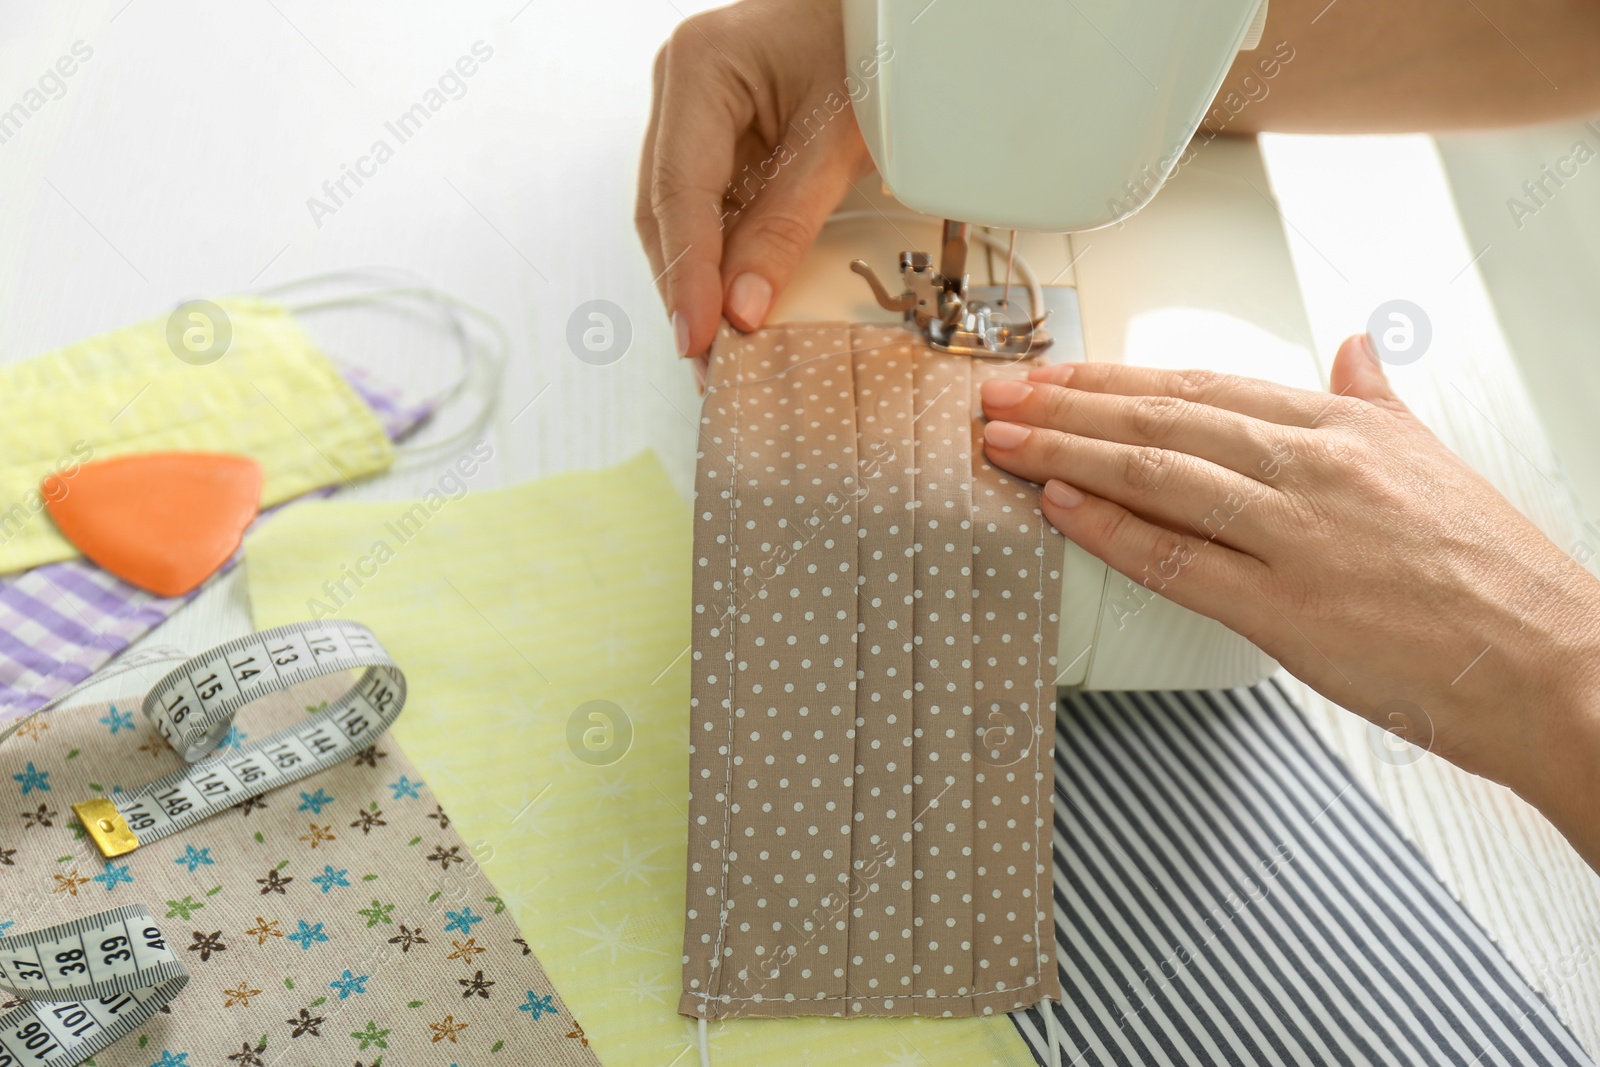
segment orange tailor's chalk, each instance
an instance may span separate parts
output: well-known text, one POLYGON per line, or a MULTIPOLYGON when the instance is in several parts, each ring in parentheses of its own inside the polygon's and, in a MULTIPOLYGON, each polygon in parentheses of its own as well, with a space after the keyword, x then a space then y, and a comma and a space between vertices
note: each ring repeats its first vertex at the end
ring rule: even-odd
POLYGON ((166 452, 129 455, 86 464, 68 479, 53 474, 43 480, 40 491, 59 530, 90 559, 122 579, 161 596, 178 596, 192 591, 231 557, 241 542, 243 532, 258 512, 263 476, 259 463, 245 456, 199 452, 166 452))

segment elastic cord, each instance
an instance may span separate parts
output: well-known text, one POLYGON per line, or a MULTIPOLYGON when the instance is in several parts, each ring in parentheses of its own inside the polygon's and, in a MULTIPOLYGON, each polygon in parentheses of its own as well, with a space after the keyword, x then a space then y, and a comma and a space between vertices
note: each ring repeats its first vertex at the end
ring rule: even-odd
POLYGON ((698 1019, 697 1025, 698 1037, 698 1045, 701 1067, 710 1067, 710 1058, 708 1036, 708 1022, 703 1016, 698 1019))
POLYGON ((1061 1049, 1063 1042, 1059 1021, 1055 1014, 1052 998, 1046 997, 1039 1002, 1038 1007, 1044 1022, 1045 1036, 1049 1050, 1048 1067, 1061 1067, 1061 1049))
POLYGON ((307 277, 261 289, 259 294, 283 297, 295 291, 331 286, 367 286, 354 292, 298 301, 283 300, 286 308, 299 316, 352 307, 393 305, 397 300, 417 304, 439 313, 441 326, 452 335, 461 353, 457 376, 446 386, 423 401, 433 412, 466 395, 473 401, 472 415, 465 427, 441 439, 423 444, 404 444, 396 450, 402 464, 413 465, 447 458, 480 436, 493 413, 510 343, 502 324, 493 315, 442 291, 401 269, 366 268, 307 277))

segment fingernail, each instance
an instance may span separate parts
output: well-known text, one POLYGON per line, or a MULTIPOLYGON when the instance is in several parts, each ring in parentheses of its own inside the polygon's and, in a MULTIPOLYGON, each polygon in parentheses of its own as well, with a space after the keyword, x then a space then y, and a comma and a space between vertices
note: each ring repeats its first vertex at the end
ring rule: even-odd
POLYGON ((691 360, 691 366, 699 391, 703 395, 705 391, 707 382, 709 356, 701 355, 691 360))
POLYGON ((1369 333, 1365 333, 1360 336, 1360 343, 1364 353, 1370 362, 1376 364, 1380 362, 1380 360, 1374 340, 1369 333))
POLYGON ((984 433, 986 443, 1001 450, 1009 450, 1017 448, 1027 440, 1031 432, 1029 428, 1009 422, 989 422, 985 427, 984 433))
POLYGON ((731 316, 738 320, 744 329, 754 330, 761 325, 769 309, 773 294, 772 286, 765 278, 752 272, 743 272, 735 278, 729 291, 728 308, 731 316))
POLYGON ((1066 385, 1072 373, 1072 364, 1049 364, 1032 368, 1028 376, 1031 381, 1039 381, 1061 385, 1066 385))
POLYGON ((1000 408, 1014 407, 1023 402, 1033 391, 1033 387, 1026 382, 1010 379, 990 379, 981 385, 981 394, 984 404, 1000 408))
POLYGON ((1047 482, 1043 491, 1044 497, 1057 506, 1063 508, 1074 508, 1083 502, 1085 498, 1081 492, 1073 487, 1061 481, 1052 479, 1047 482))
POLYGON ((683 358, 688 355, 690 340, 690 329, 686 318, 680 311, 673 311, 671 318, 678 358, 683 358))

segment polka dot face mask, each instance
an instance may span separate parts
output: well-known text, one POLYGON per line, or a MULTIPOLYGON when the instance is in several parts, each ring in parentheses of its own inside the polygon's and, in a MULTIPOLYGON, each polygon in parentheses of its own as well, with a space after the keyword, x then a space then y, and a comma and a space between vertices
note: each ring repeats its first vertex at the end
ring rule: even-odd
POLYGON ((1006 364, 935 352, 903 330, 855 326, 789 326, 745 336, 725 330, 716 342, 702 415, 697 476, 689 856, 681 1013, 699 1018, 811 1015, 965 1016, 1018 1009, 1057 995, 1050 871, 1054 676, 1063 542, 1037 509, 1038 488, 991 467, 982 456, 978 388, 987 377, 1024 377, 1032 363, 1006 364))

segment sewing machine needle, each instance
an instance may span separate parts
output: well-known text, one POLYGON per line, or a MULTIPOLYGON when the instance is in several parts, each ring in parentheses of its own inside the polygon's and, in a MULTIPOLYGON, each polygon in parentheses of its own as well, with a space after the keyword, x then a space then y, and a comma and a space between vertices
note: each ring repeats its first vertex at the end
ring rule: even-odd
POLYGON ((1005 280, 1003 295, 1001 303, 1001 307, 1009 307, 1009 295, 1017 235, 1017 230, 1011 229, 1009 238, 1005 280))

